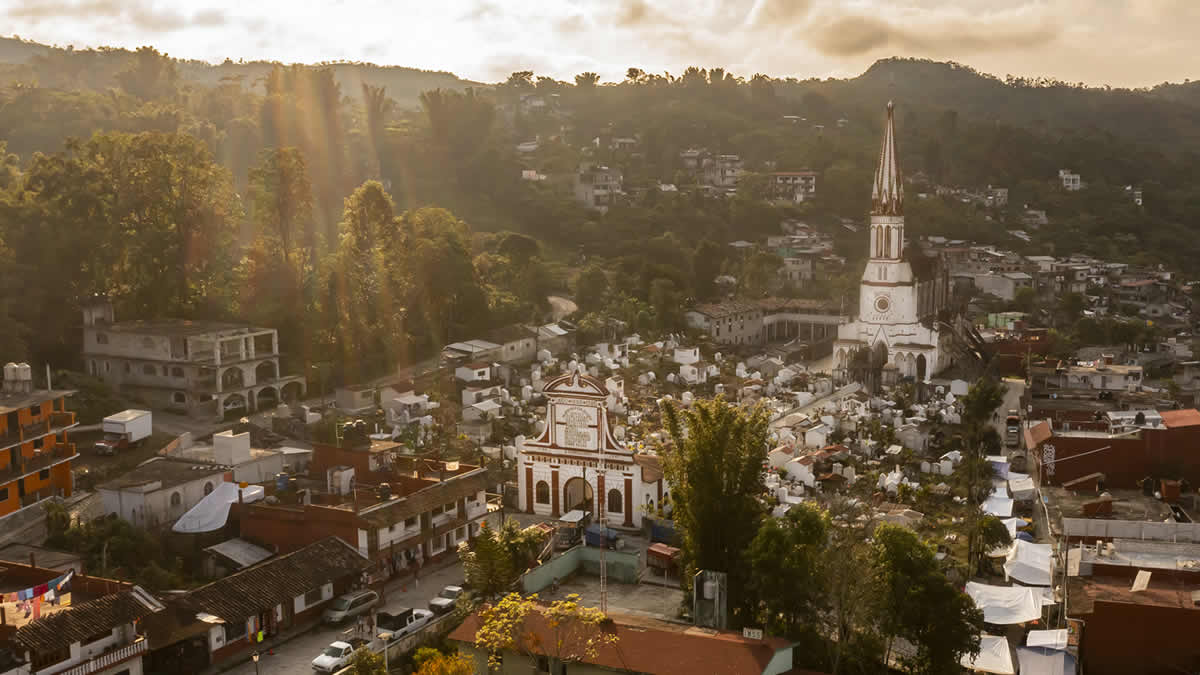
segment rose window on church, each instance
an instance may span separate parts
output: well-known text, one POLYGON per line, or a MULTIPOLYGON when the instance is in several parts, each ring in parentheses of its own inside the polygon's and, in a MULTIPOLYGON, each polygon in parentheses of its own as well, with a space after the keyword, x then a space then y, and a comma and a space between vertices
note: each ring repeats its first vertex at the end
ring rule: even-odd
POLYGON ((881 295, 876 298, 874 304, 875 310, 880 313, 887 313, 890 308, 890 300, 887 296, 881 295))
POLYGON ((564 444, 569 447, 578 448, 588 448, 592 436, 589 432, 590 416, 581 408, 575 407, 567 410, 564 415, 564 420, 566 426, 564 444))

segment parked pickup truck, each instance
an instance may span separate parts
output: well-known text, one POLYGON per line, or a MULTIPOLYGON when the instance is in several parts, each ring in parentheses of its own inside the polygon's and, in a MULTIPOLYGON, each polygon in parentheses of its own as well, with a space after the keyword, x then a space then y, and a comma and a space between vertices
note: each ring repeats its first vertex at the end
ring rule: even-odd
POLYGON ((423 609, 402 609, 394 614, 379 611, 376 616, 376 623, 378 631, 387 631, 393 633, 393 639, 413 634, 428 624, 433 616, 431 611, 423 609))
POLYGON ((138 446, 140 442, 152 434, 152 417, 149 411, 129 409, 104 418, 102 424, 103 438, 94 444, 94 453, 101 455, 113 455, 121 450, 138 446))
POLYGON ((353 638, 348 641, 336 641, 332 643, 317 657, 311 663, 312 669, 320 673, 335 673, 349 665, 357 648, 367 642, 357 638, 353 638))

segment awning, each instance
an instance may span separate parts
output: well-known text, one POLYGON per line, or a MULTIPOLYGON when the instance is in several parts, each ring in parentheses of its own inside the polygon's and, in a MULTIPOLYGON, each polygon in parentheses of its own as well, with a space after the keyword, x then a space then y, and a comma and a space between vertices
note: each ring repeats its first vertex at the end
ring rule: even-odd
POLYGON ((1031 586, 1047 586, 1051 585, 1052 565, 1052 552, 1050 544, 1037 544, 1018 539, 1015 540, 1004 564, 1005 573, 1007 577, 1031 586))
POLYGON ((1012 657, 1007 638, 1002 636, 980 635, 981 647, 979 654, 973 658, 966 654, 960 659, 960 663, 963 667, 977 672, 992 673, 1003 675, 1015 675, 1012 657))
POLYGON ((1022 647, 1017 649, 1018 661, 1021 675, 1073 675, 1076 671, 1075 659, 1069 652, 1045 647, 1022 647))
POLYGON ((986 514, 1004 518, 1011 517, 1013 508, 1013 500, 1008 498, 991 496, 982 505, 983 510, 986 514))
POLYGON ((965 591, 983 613, 985 622, 996 625, 1008 625, 1028 622, 1040 618, 1042 614, 1041 589, 1018 586, 994 586, 972 582, 967 582, 965 591))

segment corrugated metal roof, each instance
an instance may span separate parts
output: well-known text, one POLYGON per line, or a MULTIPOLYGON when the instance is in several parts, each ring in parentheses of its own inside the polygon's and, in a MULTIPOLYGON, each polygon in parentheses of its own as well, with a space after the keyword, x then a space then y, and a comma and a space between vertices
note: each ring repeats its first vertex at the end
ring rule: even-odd
POLYGON ((216 553, 232 561, 241 568, 245 568, 263 561, 272 556, 272 552, 264 548, 255 545, 241 538, 234 538, 208 547, 203 550, 216 553))

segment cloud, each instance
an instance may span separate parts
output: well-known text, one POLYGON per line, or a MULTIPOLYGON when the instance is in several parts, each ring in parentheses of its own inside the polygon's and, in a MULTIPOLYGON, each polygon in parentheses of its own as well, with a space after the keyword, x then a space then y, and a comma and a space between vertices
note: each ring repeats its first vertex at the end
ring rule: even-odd
POLYGON ((840 57, 855 56, 883 48, 916 52, 951 53, 1018 50, 1044 46, 1054 41, 1062 32, 1063 24, 1047 13, 1037 17, 1027 10, 983 15, 968 16, 958 12, 939 13, 927 11, 890 16, 870 16, 862 14, 826 14, 814 19, 805 32, 806 40, 825 55, 840 57))
POLYGON ((150 3, 139 0, 24 0, 6 11, 5 15, 10 19, 21 20, 34 24, 49 23, 67 20, 105 21, 120 22, 135 29, 155 33, 172 32, 192 26, 209 27, 224 25, 227 21, 224 12, 214 9, 202 9, 190 18, 175 10, 159 8, 150 3))
POLYGON ((460 20, 472 22, 476 22, 501 15, 502 11, 500 7, 494 3, 487 0, 479 0, 474 6, 460 17, 460 20))
POLYGON ((781 25, 794 24, 806 16, 811 6, 811 0, 757 0, 748 16, 748 23, 753 26, 760 27, 777 27, 781 25))
POLYGON ((616 15, 616 25, 623 28, 637 28, 657 25, 669 22, 669 17, 659 11, 644 0, 622 0, 618 7, 616 15))

